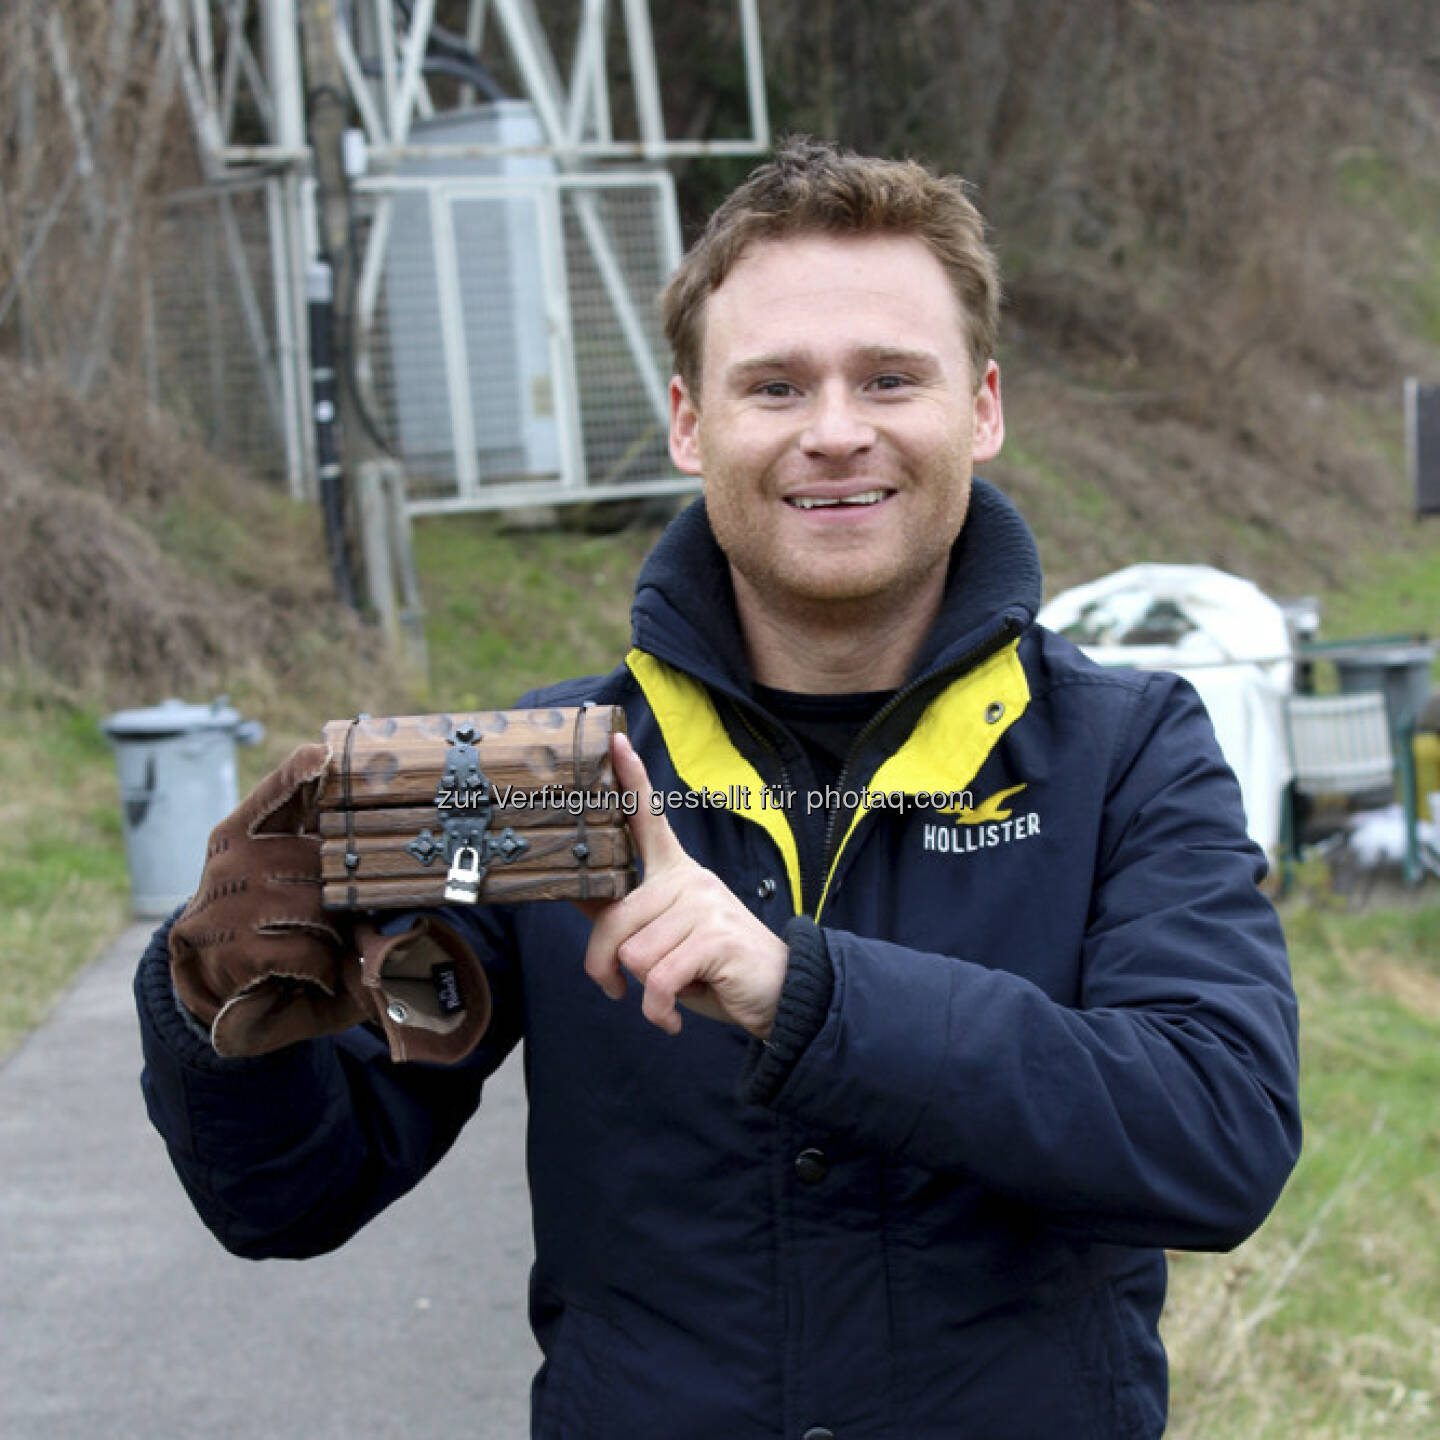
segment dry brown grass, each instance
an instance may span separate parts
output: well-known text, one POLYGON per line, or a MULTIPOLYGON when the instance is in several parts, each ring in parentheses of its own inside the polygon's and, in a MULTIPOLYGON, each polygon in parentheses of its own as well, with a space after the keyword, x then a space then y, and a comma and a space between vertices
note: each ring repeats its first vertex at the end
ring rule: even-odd
POLYGON ((216 613, 198 582, 184 575, 150 535, 103 494, 47 479, 7 446, 0 457, 0 664, 39 674, 82 691, 139 694, 154 686, 187 689, 206 683, 239 653, 238 633, 216 613))
POLYGON ((301 708, 387 704, 407 693, 406 679, 385 654, 376 633, 335 602, 317 516, 213 457, 131 393, 111 391, 83 404, 61 380, 23 375, 0 359, 0 668, 24 675, 30 687, 111 705, 149 703, 172 693, 197 697, 225 688, 272 709, 301 708))

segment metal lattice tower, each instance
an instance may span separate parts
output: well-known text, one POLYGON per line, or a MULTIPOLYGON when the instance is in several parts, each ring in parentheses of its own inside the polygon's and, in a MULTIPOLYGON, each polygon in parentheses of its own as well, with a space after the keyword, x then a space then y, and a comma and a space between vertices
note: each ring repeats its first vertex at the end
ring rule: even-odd
MULTIPOLYGON (((654 297, 681 252, 669 159, 705 155, 755 155, 769 148, 757 0, 732 0, 746 85, 749 133, 740 139, 674 139, 666 134, 649 0, 581 0, 571 35, 551 39, 532 0, 467 0, 463 34, 436 23, 436 0, 311 0, 333 8, 334 53, 357 124, 346 145, 356 275, 348 361, 372 419, 405 470, 409 513, 627 496, 690 488, 665 457, 667 362, 655 315, 654 297), (489 55, 519 79, 519 94, 497 99, 489 55), (633 112, 618 116, 613 60, 622 56, 633 112)), ((172 201, 177 275, 185 255, 208 249, 226 294, 207 301, 220 342, 245 349, 245 373, 258 372, 255 412, 273 423, 293 493, 313 495, 316 468, 304 279, 319 250, 314 159, 307 138, 307 91, 300 32, 306 0, 160 0, 207 185, 172 201)), ((173 362, 177 382, 229 393, 234 360, 173 362)), ((153 307, 163 317, 173 303, 162 294, 153 307)))

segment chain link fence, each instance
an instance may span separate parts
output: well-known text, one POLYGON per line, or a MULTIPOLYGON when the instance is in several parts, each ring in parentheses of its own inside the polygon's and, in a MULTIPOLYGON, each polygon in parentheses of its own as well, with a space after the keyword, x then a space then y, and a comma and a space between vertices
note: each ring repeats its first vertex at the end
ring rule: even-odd
MULTIPOLYGON (((354 196, 359 344, 336 347, 373 430, 404 468, 410 509, 462 509, 673 492, 693 484, 673 470, 666 448, 668 358, 656 300, 680 253, 668 175, 650 172, 481 179, 440 176, 367 182, 354 196), (364 265, 371 235, 384 241, 364 265)), ((217 455, 295 486, 310 408, 302 278, 287 261, 292 230, 278 178, 173 193, 143 213, 107 292, 98 289, 105 254, 93 255, 92 226, 79 197, 55 223, 8 316, 15 346, 32 363, 66 366, 74 377, 118 369, 144 380, 151 401, 173 413, 217 455)))
POLYGON ((95 216, 85 196, 77 194, 47 218, 32 257, 12 278, 0 327, 0 343, 31 369, 58 371, 83 392, 115 374, 142 381, 151 403, 172 412, 217 455, 283 480, 293 458, 287 447, 287 420, 292 445, 299 416, 287 416, 287 383, 279 342, 279 308, 286 296, 275 283, 270 192, 260 184, 181 192, 118 223, 109 215, 95 216))
POLYGON ((268 475, 284 478, 287 466, 287 394, 279 336, 279 306, 288 302, 283 288, 277 288, 270 207, 276 202, 266 181, 251 185, 190 191, 169 197, 160 210, 142 296, 146 381, 152 401, 177 414, 216 454, 268 475))
POLYGON ((587 479, 598 488, 674 473, 667 449, 668 413, 663 387, 669 376, 669 354, 661 326, 658 297, 678 257, 678 240, 667 236, 663 194, 651 187, 611 189, 589 195, 577 191, 566 196, 565 237, 587 479), (646 348, 656 361, 655 375, 642 373, 600 269, 604 257, 591 242, 581 207, 591 202, 604 232, 610 236, 627 292, 644 300, 634 308, 646 348), (653 392, 656 375, 662 382, 661 402, 657 407, 653 392))
POLYGON ((360 310, 371 320, 361 371, 374 422, 406 469, 413 509, 478 508, 533 499, 546 502, 684 486, 669 462, 666 446, 668 358, 656 299, 679 254, 667 176, 635 175, 375 181, 365 186, 358 236, 362 252, 379 231, 385 244, 372 281, 361 280, 360 310))

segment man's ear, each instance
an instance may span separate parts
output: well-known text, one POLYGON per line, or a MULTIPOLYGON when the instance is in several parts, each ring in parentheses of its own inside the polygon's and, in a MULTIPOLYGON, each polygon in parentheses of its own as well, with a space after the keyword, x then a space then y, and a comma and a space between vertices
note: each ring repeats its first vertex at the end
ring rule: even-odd
POLYGON ((972 458, 975 462, 989 461, 999 454, 1004 440, 1004 425, 999 366, 993 359, 988 362, 985 374, 974 400, 974 422, 972 458))
POLYGON ((669 452, 674 463, 682 473, 699 476, 702 472, 702 467, 698 435, 699 411, 682 377, 672 376, 669 387, 670 413, 669 452))

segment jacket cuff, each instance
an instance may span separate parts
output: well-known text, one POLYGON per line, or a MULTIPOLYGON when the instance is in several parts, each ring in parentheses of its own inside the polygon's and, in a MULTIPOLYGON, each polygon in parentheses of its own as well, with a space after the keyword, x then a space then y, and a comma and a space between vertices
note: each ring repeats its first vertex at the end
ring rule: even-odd
POLYGON ((168 941, 171 928, 183 910, 181 906, 153 934, 138 966, 134 987, 137 1004, 150 1030, 174 1059, 191 1070, 220 1072, 251 1068, 264 1059, 229 1058, 218 1055, 211 1042, 208 1029, 181 1002, 172 982, 168 941))
POLYGON ((741 1075, 740 1099, 747 1104, 769 1105, 780 1091, 801 1055, 823 1026, 834 992, 834 972, 823 932, 808 916, 797 916, 788 922, 781 935, 789 948, 787 971, 769 1039, 752 1043, 741 1075))

